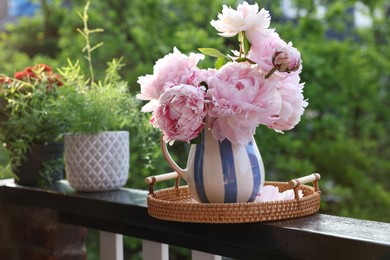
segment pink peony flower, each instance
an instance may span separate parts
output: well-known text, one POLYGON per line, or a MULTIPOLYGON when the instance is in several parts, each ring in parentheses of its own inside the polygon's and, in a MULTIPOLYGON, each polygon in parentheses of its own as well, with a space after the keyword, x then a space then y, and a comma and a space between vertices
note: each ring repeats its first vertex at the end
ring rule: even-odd
POLYGON ((266 73, 271 70, 274 66, 272 58, 276 50, 287 44, 279 37, 277 33, 272 31, 262 35, 261 39, 257 40, 254 44, 253 42, 248 55, 248 58, 258 64, 259 69, 264 73, 266 73))
POLYGON ((203 127, 203 123, 206 113, 204 101, 205 94, 204 89, 185 84, 181 84, 168 89, 163 93, 161 95, 156 108, 153 113, 151 123, 162 131, 164 136, 164 141, 172 143, 176 140, 188 142, 199 135, 199 133, 203 127))
POLYGON ((254 27, 246 31, 246 36, 249 42, 253 45, 259 46, 264 45, 268 37, 269 38, 271 37, 275 34, 277 34, 274 29, 258 27, 254 27))
POLYGON ((260 29, 268 28, 270 24, 270 16, 268 11, 261 9, 259 13, 258 4, 250 5, 246 2, 243 2, 243 4, 238 5, 237 10, 235 10, 230 7, 223 5, 222 13, 218 14, 218 20, 212 20, 211 25, 216 28, 216 30, 220 32, 219 35, 226 37, 231 37, 236 35, 241 32, 248 31, 255 29, 255 28, 260 29))
POLYGON ((278 131, 290 130, 298 124, 306 106, 309 104, 304 98, 303 94, 303 90, 304 84, 299 83, 299 77, 297 73, 292 73, 281 80, 276 78, 276 77, 269 80, 276 79, 277 88, 281 95, 282 99, 282 106, 281 110, 279 114, 279 119, 268 127, 278 131))
MULTIPOLYGON (((280 193, 279 194, 279 189, 277 186, 267 185, 265 186, 263 186, 256 198, 255 201, 258 202, 268 202, 277 201, 280 193)), ((294 198, 293 196, 292 198, 294 198)))
POLYGON ((291 42, 288 44, 283 46, 276 49, 275 52, 272 57, 272 62, 276 69, 281 72, 287 72, 289 73, 293 71, 297 71, 300 68, 301 64, 301 57, 300 53, 296 48, 292 47, 292 43, 291 42))
POLYGON ((208 84, 209 88, 206 95, 208 102, 207 107, 208 125, 211 129, 214 138, 221 141, 226 138, 233 143, 247 144, 251 140, 256 128, 260 124, 271 125, 277 120, 281 107, 281 98, 280 94, 272 81, 266 82, 263 75, 246 63, 229 63, 224 66, 209 79, 208 84))
POLYGON ((221 36, 230 37, 240 34, 239 41, 239 51, 232 51, 236 57, 226 56, 211 48, 201 50, 208 55, 218 58, 216 65, 217 69, 198 69, 198 62, 205 57, 199 54, 184 55, 175 48, 172 52, 156 62, 152 75, 141 76, 138 80, 141 88, 141 93, 137 95, 138 99, 150 101, 142 107, 143 112, 153 112, 151 123, 163 132, 165 141, 172 143, 176 140, 187 142, 198 136, 205 124, 210 128, 213 138, 220 141, 227 139, 235 144, 247 144, 255 133, 257 127, 261 124, 278 131, 290 130, 299 122, 305 108, 308 104, 303 95, 303 85, 300 81, 299 75, 302 69, 300 52, 290 44, 281 39, 274 29, 270 29, 270 16, 268 11, 259 8, 257 4, 250 5, 245 1, 235 10, 223 4, 223 11, 218 14, 218 20, 212 20, 211 25, 215 27, 221 36), (250 49, 248 53, 246 42, 241 37, 246 37, 250 44, 250 49), (234 60, 225 64, 226 60, 234 60))
MULTIPOLYGON (((255 202, 271 202, 287 200, 291 200, 295 199, 295 197, 294 190, 292 189, 287 190, 283 192, 280 192, 278 186, 267 185, 265 187, 264 185, 260 192, 257 196, 255 200, 255 202)), ((298 197, 301 198, 303 197, 303 193, 302 190, 298 190, 298 197)))
MULTIPOLYGON (((158 100, 160 96, 167 88, 182 84, 189 84, 194 86, 198 86, 200 82, 198 78, 200 71, 196 64, 205 57, 201 54, 196 54, 192 53, 188 56, 181 53, 178 49, 174 48, 173 52, 165 56, 157 61, 153 69, 153 74, 139 77, 138 82, 141 88, 141 93, 136 96, 138 99, 145 100, 158 100)), ((142 108, 142 112, 150 112, 154 110, 156 102, 150 102, 142 108)))

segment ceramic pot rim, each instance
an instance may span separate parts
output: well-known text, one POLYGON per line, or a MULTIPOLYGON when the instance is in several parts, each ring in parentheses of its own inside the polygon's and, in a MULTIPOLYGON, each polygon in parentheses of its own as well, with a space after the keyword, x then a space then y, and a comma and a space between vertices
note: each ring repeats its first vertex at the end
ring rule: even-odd
POLYGON ((111 134, 129 134, 129 131, 119 130, 117 131, 104 131, 96 133, 64 133, 64 136, 95 136, 111 134))

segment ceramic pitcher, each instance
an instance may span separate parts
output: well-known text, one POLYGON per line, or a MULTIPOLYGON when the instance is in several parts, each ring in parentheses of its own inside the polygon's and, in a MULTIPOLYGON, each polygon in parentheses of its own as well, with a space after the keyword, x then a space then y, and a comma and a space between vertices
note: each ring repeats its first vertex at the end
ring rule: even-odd
POLYGON ((201 144, 192 144, 190 150, 187 163, 187 167, 184 169, 180 168, 170 155, 165 142, 161 142, 164 155, 174 170, 180 174, 186 181, 192 194, 197 201, 204 203, 227 203, 250 202, 254 200, 259 192, 264 183, 264 168, 262 159, 258 148, 253 138, 247 145, 235 144, 226 139, 220 142, 213 138, 210 130, 204 129, 202 136, 201 144))

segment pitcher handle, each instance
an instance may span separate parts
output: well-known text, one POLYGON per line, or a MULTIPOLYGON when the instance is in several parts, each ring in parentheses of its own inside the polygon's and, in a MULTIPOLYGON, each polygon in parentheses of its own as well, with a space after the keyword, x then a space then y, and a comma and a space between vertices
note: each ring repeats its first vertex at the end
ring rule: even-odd
POLYGON ((163 154, 165 158, 174 171, 178 173, 184 180, 187 180, 185 172, 186 171, 177 165, 177 164, 172 158, 169 152, 167 147, 167 143, 163 140, 163 135, 160 140, 160 142, 163 154))

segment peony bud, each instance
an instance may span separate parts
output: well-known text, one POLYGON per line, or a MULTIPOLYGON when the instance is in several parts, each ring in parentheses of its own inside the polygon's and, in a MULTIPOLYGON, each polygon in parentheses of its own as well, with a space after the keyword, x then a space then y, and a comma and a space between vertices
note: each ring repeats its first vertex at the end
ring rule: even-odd
POLYGON ((300 53, 296 48, 292 47, 290 42, 290 44, 286 45, 275 50, 275 54, 274 52, 272 59, 272 62, 276 69, 277 70, 281 72, 286 72, 290 73, 290 72, 298 70, 301 64, 301 58, 300 53))

